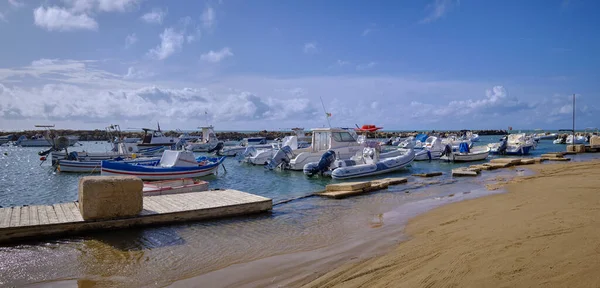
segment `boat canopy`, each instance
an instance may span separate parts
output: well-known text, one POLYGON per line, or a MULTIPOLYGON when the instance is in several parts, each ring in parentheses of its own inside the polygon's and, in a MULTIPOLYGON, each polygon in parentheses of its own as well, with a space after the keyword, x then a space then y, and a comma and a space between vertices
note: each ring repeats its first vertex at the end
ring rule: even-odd
POLYGON ((427 141, 428 135, 426 134, 419 134, 414 137, 415 141, 419 141, 423 143, 427 141))
POLYGON ((468 143, 465 142, 461 142, 459 145, 459 152, 462 153, 469 153, 470 151, 468 143))

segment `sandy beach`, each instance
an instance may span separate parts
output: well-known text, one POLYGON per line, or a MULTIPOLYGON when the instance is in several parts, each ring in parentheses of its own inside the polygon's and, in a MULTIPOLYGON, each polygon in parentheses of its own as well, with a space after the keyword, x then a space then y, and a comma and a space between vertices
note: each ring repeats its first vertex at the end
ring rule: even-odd
POLYGON ((508 192, 447 205, 436 209, 412 219, 406 227, 406 232, 410 238, 385 255, 358 262, 347 263, 308 283, 305 287, 531 287, 535 286, 558 287, 600 287, 600 191, 600 161, 528 166, 536 175, 516 178, 504 184, 508 192))

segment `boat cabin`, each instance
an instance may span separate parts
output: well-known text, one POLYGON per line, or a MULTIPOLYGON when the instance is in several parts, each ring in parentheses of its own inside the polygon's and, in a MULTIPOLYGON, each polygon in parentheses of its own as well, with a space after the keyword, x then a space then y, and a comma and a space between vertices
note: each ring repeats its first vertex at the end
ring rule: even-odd
POLYGON ((202 133, 202 143, 209 143, 218 142, 218 140, 215 132, 214 131, 214 127, 211 125, 212 126, 198 127, 198 129, 201 129, 202 133))
POLYGON ((311 130, 313 131, 312 139, 312 151, 317 152, 335 148, 353 146, 358 146, 361 144, 357 142, 358 138, 357 134, 351 129, 333 128, 316 128, 311 130))
POLYGON ((160 130, 156 130, 145 128, 143 128, 144 134, 142 138, 142 143, 140 144, 158 144, 171 143, 175 143, 175 139, 174 138, 165 136, 160 130))

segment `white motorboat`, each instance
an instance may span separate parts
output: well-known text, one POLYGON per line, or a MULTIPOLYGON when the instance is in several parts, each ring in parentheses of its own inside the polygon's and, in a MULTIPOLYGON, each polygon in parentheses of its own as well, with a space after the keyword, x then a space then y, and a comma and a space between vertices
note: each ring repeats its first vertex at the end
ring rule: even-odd
POLYGON ((188 144, 185 147, 186 150, 196 152, 206 152, 216 147, 218 143, 224 143, 218 140, 212 124, 211 126, 199 127, 202 132, 202 138, 188 144))
POLYGON ((581 136, 577 135, 575 137, 575 141, 573 141, 573 135, 569 135, 566 140, 566 144, 584 144, 587 142, 587 138, 585 136, 581 136))
POLYGON ((498 143, 492 143, 487 145, 490 149, 490 154, 518 155, 528 155, 535 146, 536 141, 532 138, 523 133, 518 133, 516 134, 511 134, 507 136, 502 138, 498 143))
POLYGON ((469 140, 462 139, 459 137, 453 135, 442 139, 442 144, 447 145, 451 145, 453 149, 458 149, 461 144, 462 143, 466 143, 469 147, 473 147, 473 142, 469 140))
POLYGON ((310 176, 318 174, 325 176, 330 176, 335 179, 347 179, 377 175, 381 174, 390 173, 404 168, 411 164, 414 160, 415 154, 413 149, 409 149, 394 157, 380 158, 380 149, 379 145, 373 146, 368 144, 362 151, 358 152, 355 156, 348 160, 344 160, 336 159, 336 155, 334 151, 330 150, 323 154, 319 162, 314 162, 306 164, 303 169, 305 175, 310 176))
POLYGON ((180 140, 176 137, 170 137, 163 134, 161 130, 159 124, 157 130, 146 128, 141 128, 144 132, 141 142, 137 142, 138 149, 140 148, 156 146, 161 146, 174 147, 180 140))
POLYGON ((445 146, 439 138, 435 136, 431 136, 426 139, 424 146, 423 144, 423 149, 415 151, 415 161, 419 161, 436 160, 440 158, 445 150, 445 146))
MULTIPOLYGON (((18 139, 15 143, 16 146, 25 147, 53 147, 53 139, 50 139, 45 136, 41 134, 37 134, 29 139, 24 135, 18 138, 18 139)), ((58 138, 65 137, 68 141, 68 146, 72 146, 78 142, 79 138, 78 136, 62 136, 58 138)))
POLYGON ((13 137, 13 135, 12 134, 8 135, 0 136, 0 145, 7 143, 11 141, 12 141, 13 137))
POLYGON ((552 140, 556 139, 558 135, 555 133, 551 133, 543 131, 545 130, 539 129, 535 129, 534 138, 536 140, 552 140))
POLYGON ((277 167, 281 167, 285 169, 301 171, 306 164, 312 162, 317 162, 326 151, 333 150, 340 159, 348 159, 355 155, 358 151, 362 151, 363 145, 357 141, 359 136, 352 129, 334 128, 316 128, 312 130, 312 145, 306 148, 293 149, 288 146, 285 146, 278 150, 266 167, 269 169, 273 169, 277 167))
POLYGON ((458 149, 452 148, 452 146, 448 144, 445 149, 444 154, 439 159, 449 161, 456 162, 465 162, 480 161, 486 159, 489 155, 490 148, 486 146, 477 146, 470 148, 467 143, 461 143, 458 149))
POLYGON ((417 134, 419 135, 409 137, 405 139, 397 145, 399 147, 405 149, 422 149, 424 143, 428 137, 426 134, 417 134))

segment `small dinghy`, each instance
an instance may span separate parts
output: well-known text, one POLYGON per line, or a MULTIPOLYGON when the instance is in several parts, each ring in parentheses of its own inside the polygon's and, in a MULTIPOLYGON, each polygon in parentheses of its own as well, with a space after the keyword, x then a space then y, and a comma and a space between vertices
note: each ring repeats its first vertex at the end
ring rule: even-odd
POLYGON ((486 146, 477 146, 470 148, 468 143, 464 142, 459 144, 459 149, 455 149, 449 144, 447 144, 443 154, 439 159, 449 161, 456 162, 465 162, 480 161, 485 159, 489 156, 490 148, 486 146))
POLYGON ((336 160, 336 156, 334 151, 327 151, 322 157, 320 161, 306 164, 303 170, 306 176, 312 176, 318 174, 325 176, 330 176, 335 179, 348 179, 376 175, 393 172, 404 168, 412 163, 415 157, 414 149, 410 149, 397 156, 380 159, 380 151, 379 147, 365 147, 362 152, 353 157, 349 160, 336 160))
POLYGON ((180 151, 166 150, 163 154, 159 162, 153 165, 138 165, 134 163, 126 163, 115 161, 102 161, 101 168, 101 174, 109 176, 136 176, 144 180, 164 180, 184 178, 191 178, 200 177, 212 174, 216 172, 220 164, 224 161, 225 157, 214 158, 204 157, 194 158, 193 152, 189 151, 180 151))
POLYGON ((194 192, 199 192, 208 190, 209 183, 205 181, 195 181, 190 178, 182 178, 184 179, 179 179, 159 181, 144 182, 143 187, 143 191, 144 195, 149 196, 171 194, 194 192))

